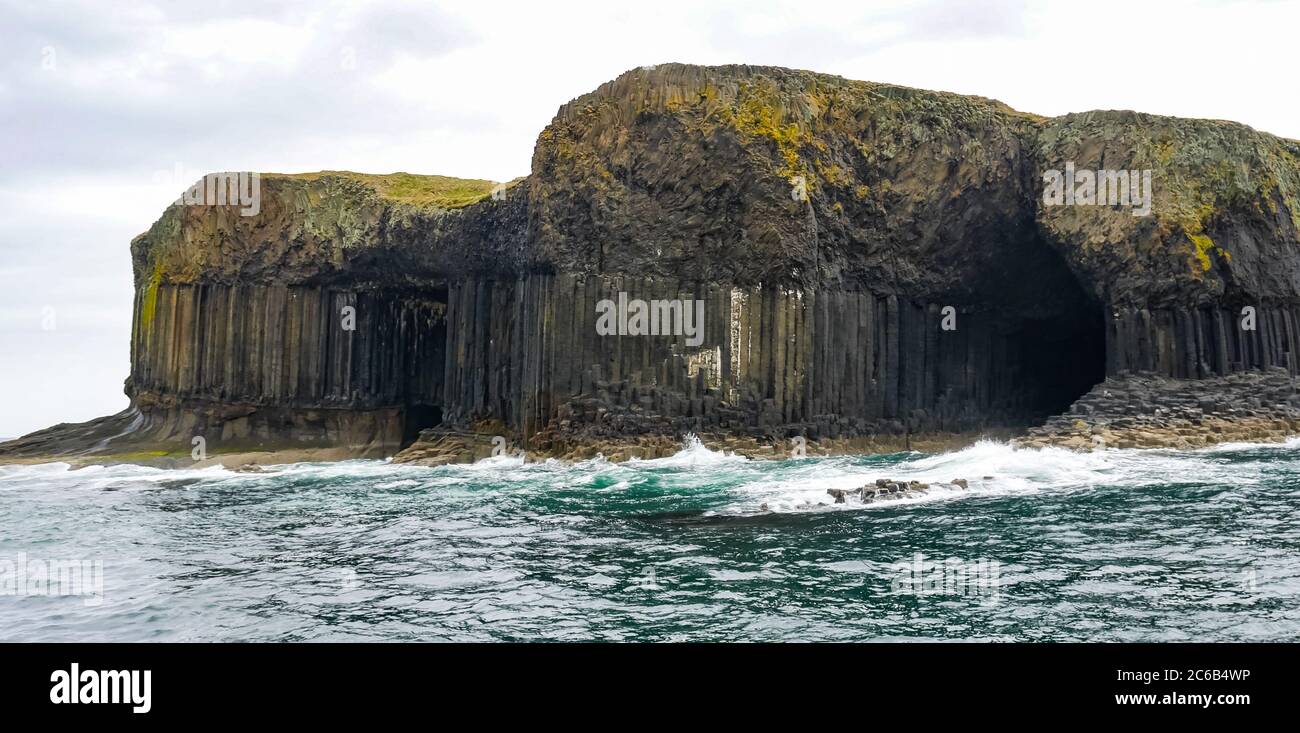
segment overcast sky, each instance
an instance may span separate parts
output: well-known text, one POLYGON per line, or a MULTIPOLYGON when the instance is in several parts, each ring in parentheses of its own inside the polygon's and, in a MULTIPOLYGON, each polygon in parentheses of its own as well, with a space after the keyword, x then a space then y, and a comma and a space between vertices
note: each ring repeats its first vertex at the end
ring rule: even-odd
POLYGON ((810 69, 862 79, 994 97, 1022 110, 1051 115, 1101 108, 1237 120, 1269 132, 1300 139, 1296 28, 1300 28, 1300 0, 1139 2, 904 1, 800 2, 468 2, 443 3, 359 2, 18 2, 0 1, 0 436, 13 436, 57 422, 87 419, 124 408, 132 289, 128 246, 190 182, 216 170, 413 172, 505 180, 528 173, 534 139, 562 103, 635 66, 667 62, 768 64, 810 69))

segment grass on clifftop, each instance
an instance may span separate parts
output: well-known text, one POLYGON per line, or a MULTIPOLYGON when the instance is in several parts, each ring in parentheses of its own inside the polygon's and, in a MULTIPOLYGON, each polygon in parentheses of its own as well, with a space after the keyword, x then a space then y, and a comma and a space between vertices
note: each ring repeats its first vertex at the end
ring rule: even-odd
POLYGON ((474 179, 463 179, 434 175, 419 175, 400 172, 387 174, 368 174, 345 171, 319 171, 310 173, 286 174, 266 174, 267 176, 303 180, 315 180, 329 176, 336 176, 356 181, 374 188, 381 197, 403 203, 419 206, 432 206, 451 209, 464 207, 488 197, 497 183, 493 181, 474 179))

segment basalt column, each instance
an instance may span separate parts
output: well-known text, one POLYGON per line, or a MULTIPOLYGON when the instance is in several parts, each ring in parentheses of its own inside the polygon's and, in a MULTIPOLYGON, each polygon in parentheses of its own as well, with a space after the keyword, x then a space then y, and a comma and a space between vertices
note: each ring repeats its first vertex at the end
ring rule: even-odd
POLYGON ((1300 342, 1300 305, 1245 305, 1238 307, 1138 308, 1111 308, 1107 332, 1108 374, 1149 372, 1177 378, 1202 378, 1245 370, 1284 367, 1293 375, 1298 372, 1294 346, 1300 342))
POLYGON ((1065 405, 1102 377, 1100 309, 1091 309, 1079 320, 1017 316, 993 306, 945 309, 942 304, 870 292, 743 287, 658 278, 541 274, 513 280, 467 279, 449 287, 446 405, 448 421, 463 424, 496 419, 525 438, 548 428, 595 430, 615 434, 728 430, 756 434, 797 431, 817 437, 851 433, 973 429, 988 425, 1022 423, 1065 405), (629 316, 637 307, 689 314, 684 323, 665 318, 653 329, 648 318, 640 330, 629 316), (612 310, 613 320, 598 328, 601 313, 612 310))
POLYGON ((420 429, 438 423, 443 396, 442 381, 445 306, 439 294, 318 288, 301 286, 207 284, 151 284, 138 291, 132 345, 132 372, 128 386, 154 438, 161 443, 202 436, 212 448, 335 445, 389 452, 420 429))

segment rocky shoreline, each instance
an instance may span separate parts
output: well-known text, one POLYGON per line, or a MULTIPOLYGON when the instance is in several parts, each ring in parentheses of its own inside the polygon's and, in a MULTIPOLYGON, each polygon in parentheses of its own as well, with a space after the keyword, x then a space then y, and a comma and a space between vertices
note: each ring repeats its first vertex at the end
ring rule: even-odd
MULTIPOLYGON (((614 427, 584 424, 582 429, 548 430, 533 437, 526 449, 514 443, 504 425, 486 420, 468 427, 443 426, 424 430, 413 443, 391 456, 394 463, 427 466, 470 463, 498 456, 516 456, 528 461, 580 461, 600 456, 612 462, 672 457, 694 440, 706 448, 754 459, 785 459, 793 457, 891 453, 912 450, 932 454, 961 449, 981 440, 1005 440, 1022 449, 1056 447, 1079 451, 1113 448, 1190 450, 1234 442, 1279 442, 1300 434, 1300 382, 1281 367, 1200 379, 1175 379, 1152 374, 1128 374, 1107 378, 1075 402, 1068 411, 1026 431, 1007 428, 975 431, 851 434, 815 439, 796 426, 750 434, 721 430, 671 432, 646 429, 623 435, 614 427)), ((187 468, 223 465, 228 468, 378 456, 365 446, 312 449, 272 446, 217 452, 197 462, 184 450, 140 450, 128 452, 81 452, 61 450, 87 438, 81 431, 65 435, 73 426, 58 426, 45 441, 29 437, 7 442, 0 463, 66 462, 76 466, 128 463, 168 468, 187 468)), ((919 487, 890 488, 894 482, 885 479, 874 488, 885 489, 868 497, 863 489, 849 493, 864 501, 897 498, 919 487)), ((90 432, 108 434, 107 427, 90 432)))
POLYGON ((619 436, 549 438, 547 443, 526 450, 501 440, 501 435, 488 431, 468 431, 439 428, 426 431, 417 442, 392 458, 394 463, 431 466, 473 462, 495 456, 517 456, 529 461, 547 460, 578 461, 602 456, 613 463, 633 459, 646 460, 673 456, 696 439, 705 448, 754 459, 785 459, 800 456, 821 456, 892 453, 913 450, 929 454, 961 449, 983 439, 1008 439, 1012 433, 1004 430, 963 433, 928 433, 913 435, 871 435, 813 440, 711 433, 680 435, 658 434, 619 436))
POLYGON ((1055 446, 1079 450, 1106 448, 1158 448, 1187 450, 1234 442, 1278 442, 1300 433, 1300 393, 1297 382, 1283 367, 1194 380, 1168 378, 1150 374, 1117 376, 1106 379, 1074 403, 1067 413, 1052 418, 1012 443, 1018 446, 1032 448, 1055 446))
MULTIPOLYGON (((888 453, 910 450, 932 453, 961 449, 983 439, 1006 440, 1021 448, 1057 447, 1081 451, 1110 448, 1169 449, 1188 450, 1235 442, 1279 442, 1300 434, 1300 384, 1284 368, 1273 368, 1200 379, 1175 379, 1152 374, 1128 374, 1107 378, 1074 403, 1066 413, 1048 419, 1044 424, 1020 432, 1009 429, 942 433, 848 435, 809 440, 793 433, 786 437, 705 432, 696 436, 704 447, 756 459, 783 459, 795 456, 801 446, 805 456, 888 453)), ((439 428, 424 431, 418 441, 396 455, 393 462, 432 466, 470 462, 505 453, 531 460, 584 460, 600 455, 611 461, 660 458, 676 454, 683 446, 682 436, 654 432, 636 435, 547 433, 539 436, 528 451, 492 443, 500 436, 488 426, 476 431, 439 428)))

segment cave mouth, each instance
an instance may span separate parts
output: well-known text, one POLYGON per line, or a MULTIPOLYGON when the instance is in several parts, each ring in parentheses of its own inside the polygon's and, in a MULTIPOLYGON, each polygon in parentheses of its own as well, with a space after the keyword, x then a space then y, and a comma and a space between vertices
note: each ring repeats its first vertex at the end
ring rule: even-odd
POLYGON ((1103 313, 1100 303, 1088 297, 1077 310, 1070 310, 1048 319, 1032 318, 1021 321, 1011 335, 1017 346, 1018 357, 1017 372, 1022 376, 1024 416, 1034 422, 1067 411, 1071 404, 1105 379, 1105 346, 1103 313))
POLYGON ((1033 254, 1020 260, 1006 283, 1009 302, 1004 302, 1004 332, 1010 348, 1006 352, 1013 361, 1008 371, 1014 380, 1016 410, 1024 420, 1034 423, 1064 412, 1106 376, 1105 310, 1101 301, 1090 292, 1068 265, 1058 250, 1049 243, 1035 237, 1022 243, 1022 252, 1033 254))
POLYGON ((403 403, 401 447, 406 449, 418 439, 422 430, 440 426, 444 420, 446 380, 445 367, 448 330, 447 318, 450 289, 444 284, 432 288, 398 291, 392 297, 399 315, 394 332, 389 335, 400 355, 398 366, 403 376, 399 388, 403 403))
POLYGON ((407 406, 404 413, 401 447, 405 448, 416 442, 422 430, 439 426, 443 419, 443 412, 441 406, 425 404, 413 404, 407 406))

